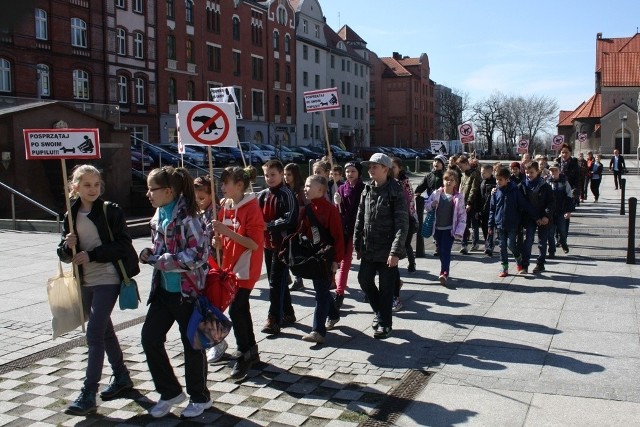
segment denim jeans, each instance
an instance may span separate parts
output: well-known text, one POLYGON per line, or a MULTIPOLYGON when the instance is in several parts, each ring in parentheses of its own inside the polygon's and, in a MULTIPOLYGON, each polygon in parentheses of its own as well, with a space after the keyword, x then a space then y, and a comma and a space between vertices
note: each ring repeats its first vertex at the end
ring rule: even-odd
POLYGON ((547 247, 548 241, 549 226, 538 226, 532 222, 528 222, 525 227, 525 236, 523 245, 522 256, 523 259, 522 264, 525 269, 529 267, 532 253, 533 242, 537 229, 538 241, 538 247, 539 253, 536 261, 538 265, 544 265, 546 260, 547 247))
POLYGON ((291 296, 288 284, 289 275, 287 265, 279 260, 276 251, 269 249, 264 250, 265 261, 269 286, 269 298, 270 304, 268 313, 269 317, 275 319, 278 324, 282 324, 284 314, 293 316, 294 312, 291 300, 291 296))
POLYGON ((520 264, 522 255, 521 253, 521 249, 518 243, 518 238, 519 230, 512 230, 496 229, 497 238, 500 243, 500 252, 501 262, 503 265, 508 265, 508 254, 507 250, 511 251, 517 263, 520 264))
POLYGON ((568 224, 568 220, 562 215, 556 215, 553 222, 549 228, 548 237, 548 249, 549 253, 555 253, 556 246, 556 233, 558 236, 558 241, 563 248, 567 245, 568 224))
POLYGON ((114 374, 128 373, 124 361, 123 354, 110 317, 119 294, 120 284, 113 285, 82 286, 81 291, 85 315, 88 319, 86 334, 88 349, 88 360, 84 385, 86 390, 94 393, 98 391, 103 367, 105 352, 114 374))
POLYGON ((440 230, 436 229, 434 232, 434 237, 436 241, 437 246, 439 249, 439 254, 441 265, 440 274, 445 274, 449 276, 450 263, 451 257, 451 250, 453 245, 454 239, 452 235, 450 229, 444 230, 440 230))
POLYGON ((229 308, 229 315, 233 324, 233 330, 237 345, 238 350, 243 353, 249 351, 256 343, 250 309, 249 297, 252 289, 243 288, 239 288, 229 308))
POLYGON ((392 327, 392 309, 394 285, 397 278, 397 267, 389 267, 386 262, 381 262, 362 260, 360 265, 360 269, 358 275, 358 280, 362 290, 363 290, 368 298, 372 310, 380 315, 380 326, 385 327, 392 327), (379 273, 379 289, 375 284, 375 275, 379 273))
POLYGON ((203 403, 209 401, 210 395, 207 386, 207 376, 208 366, 205 350, 193 350, 187 335, 187 327, 194 308, 193 302, 184 297, 179 293, 171 293, 158 286, 156 294, 150 305, 142 328, 141 337, 142 345, 156 390, 160 395, 160 399, 165 400, 171 399, 179 395, 182 391, 182 387, 176 377, 165 347, 167 335, 173 324, 177 322, 183 347, 184 359, 184 372, 187 392, 194 403, 203 403))
POLYGON ((479 222, 476 216, 476 212, 473 210, 467 213, 466 227, 463 235, 462 246, 465 247, 469 244, 470 237, 472 245, 477 245, 479 241, 479 222))
POLYGON ((339 318, 340 316, 330 292, 331 279, 330 277, 325 279, 315 279, 312 281, 314 287, 316 304, 314 312, 313 326, 311 330, 318 332, 321 336, 326 336, 326 327, 325 325, 327 318, 334 320, 339 318))

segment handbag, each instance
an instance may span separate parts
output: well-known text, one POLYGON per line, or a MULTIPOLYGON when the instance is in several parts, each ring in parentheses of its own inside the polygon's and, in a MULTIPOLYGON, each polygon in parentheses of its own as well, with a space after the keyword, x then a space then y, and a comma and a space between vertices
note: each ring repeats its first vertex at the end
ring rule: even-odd
POLYGON ((223 313, 233 300, 238 290, 237 277, 235 273, 228 269, 222 269, 216 265, 216 267, 210 268, 205 279, 204 294, 211 303, 223 313))
POLYGON ((294 276, 315 280, 326 279, 330 277, 331 273, 331 265, 335 257, 335 249, 333 245, 334 240, 326 229, 319 224, 311 208, 309 207, 305 209, 305 213, 311 222, 313 239, 309 239, 299 228, 298 231, 286 237, 283 243, 281 252, 279 254, 280 258, 289 268, 294 276))
POLYGON ((427 215, 423 223, 421 230, 421 236, 425 238, 430 238, 433 233, 433 227, 435 219, 435 210, 430 210, 427 214, 427 215))
MULTIPOLYGON (((141 301, 136 281, 132 278, 129 278, 124 267, 122 260, 118 259, 118 265, 123 278, 120 285, 119 300, 119 306, 121 310, 132 309, 137 309, 140 301, 141 301)), ((105 217, 105 220, 111 241, 114 241, 114 237, 107 219, 107 205, 105 201, 103 205, 103 209, 105 217)))
POLYGON ((61 335, 74 330, 83 323, 81 310, 83 309, 81 296, 78 284, 74 276, 72 271, 67 272, 63 272, 62 265, 59 260, 57 276, 48 279, 47 288, 48 301, 52 315, 52 340, 61 335))
POLYGON ((187 328, 187 336, 191 345, 194 350, 203 350, 215 346, 227 337, 232 327, 232 322, 217 308, 208 300, 206 296, 201 295, 197 297, 194 303, 194 309, 189 321, 187 328))

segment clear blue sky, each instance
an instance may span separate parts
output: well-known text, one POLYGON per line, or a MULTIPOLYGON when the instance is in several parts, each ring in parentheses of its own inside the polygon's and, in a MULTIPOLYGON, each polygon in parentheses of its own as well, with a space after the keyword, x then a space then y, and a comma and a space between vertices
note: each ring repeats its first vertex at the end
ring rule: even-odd
POLYGON ((595 1, 557 0, 452 0, 448 1, 424 0, 319 0, 328 24, 336 31, 346 23, 368 43, 368 48, 381 57, 391 56, 394 51, 414 58, 425 52, 430 60, 431 79, 438 83, 467 93, 472 101, 487 97, 496 90, 509 95, 539 94, 556 99, 561 110, 572 110, 594 94, 595 50, 596 33, 602 32, 604 37, 629 37, 635 34, 640 23, 640 0, 595 1))

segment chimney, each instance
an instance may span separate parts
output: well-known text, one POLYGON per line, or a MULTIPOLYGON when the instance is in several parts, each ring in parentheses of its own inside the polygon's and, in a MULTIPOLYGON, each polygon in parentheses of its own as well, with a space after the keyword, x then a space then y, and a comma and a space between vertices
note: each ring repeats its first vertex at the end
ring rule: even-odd
POLYGON ((402 55, 401 54, 397 52, 393 52, 393 59, 398 60, 402 59, 402 55))
POLYGON ((597 38, 598 40, 602 39, 602 32, 598 32, 597 34, 597 38))

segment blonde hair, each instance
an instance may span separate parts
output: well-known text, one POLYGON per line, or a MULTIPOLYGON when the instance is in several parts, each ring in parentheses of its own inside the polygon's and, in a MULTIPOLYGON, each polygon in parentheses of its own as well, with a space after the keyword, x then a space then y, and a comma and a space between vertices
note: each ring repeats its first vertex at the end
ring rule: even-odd
POLYGON ((71 177, 68 184, 69 194, 70 199, 76 199, 79 197, 79 193, 77 189, 82 178, 84 176, 88 174, 97 175, 100 179, 100 195, 104 194, 105 185, 100 172, 95 166, 87 164, 83 164, 75 167, 72 172, 71 177))

